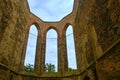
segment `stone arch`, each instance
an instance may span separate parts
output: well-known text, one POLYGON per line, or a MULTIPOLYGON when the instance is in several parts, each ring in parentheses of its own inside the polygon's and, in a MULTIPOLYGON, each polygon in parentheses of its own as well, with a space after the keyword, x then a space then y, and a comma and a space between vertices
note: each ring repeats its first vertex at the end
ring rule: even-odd
MULTIPOLYGON (((29 48, 31 47, 27 47, 31 44, 32 44, 32 47, 34 43, 34 48, 31 49, 34 49, 33 52, 35 54, 31 54, 34 55, 32 59, 31 60, 33 59, 33 68, 36 68, 34 66, 35 64, 35 60, 37 47, 38 38, 39 30, 37 29, 40 29, 38 24, 36 23, 34 23, 30 25, 28 29, 28 30, 27 34, 28 32, 26 39, 27 37, 26 42, 26 48, 24 57, 25 59, 24 60, 24 64, 25 66, 26 58, 29 58, 25 56, 28 56, 28 54, 31 55, 29 53, 28 53, 30 49, 29 48), (31 28, 32 30, 34 26, 36 31, 35 34, 31 33, 31 28), (33 37, 33 40, 29 38, 31 37, 29 36, 34 36, 36 38, 34 39, 33 37), (30 42, 30 40, 31 40, 31 41, 30 42), (34 42, 31 42, 32 41, 34 42)), ((30 64, 31 64, 31 63, 30 62, 30 64)))
MULTIPOLYGON (((58 71, 58 33, 56 28, 52 26, 50 26, 50 27, 46 29, 46 34, 45 32, 46 38, 46 42, 45 46, 46 44, 45 51, 45 64, 47 62, 47 58, 49 58, 46 56, 50 54, 47 54, 48 47, 47 46, 49 43, 48 37, 47 39, 47 34, 49 31, 49 30, 53 30, 52 29, 56 32, 57 39, 56 37, 55 43, 57 43, 54 45, 54 43, 53 44, 55 47, 55 50, 54 51, 57 51, 55 55, 54 53, 55 57, 54 55, 55 63, 55 64, 51 62, 53 64, 56 66, 56 70, 54 71, 58 71), (48 42, 47 44, 47 40, 48 40, 48 42)), ((50 50, 52 51, 54 50, 50 50)), ((51 43, 52 43, 52 42, 51 41, 51 43)), ((52 47, 52 46, 51 45, 51 47, 52 47)))
MULTIPOLYGON (((63 29, 63 32, 61 33, 65 34, 67 29, 69 25, 73 25, 70 23, 66 23, 66 24, 63 29)), ((72 27, 73 29, 73 26, 72 27)))
MULTIPOLYGON (((36 22, 32 22, 34 23, 31 23, 27 26, 26 33, 27 34, 26 37, 28 39, 28 35, 31 27, 33 24, 35 26, 38 32, 38 36, 40 36, 41 30, 41 26, 36 22)), ((28 40, 26 40, 26 44, 27 42, 28 40)))
MULTIPOLYGON (((34 22, 30 25, 35 25, 38 31, 41 29, 39 28, 41 28, 37 22, 34 22)), ((30 29, 30 26, 29 27, 30 29)))
POLYGON ((41 34, 39 34, 41 32, 40 29, 39 24, 36 22, 32 22, 34 23, 29 23, 24 31, 26 32, 24 32, 25 34, 24 43, 23 47, 23 51, 21 55, 21 59, 20 64, 19 71, 22 72, 24 71, 24 65, 26 52, 27 47, 28 39, 30 28, 32 25, 35 25, 36 29, 37 29, 38 33, 38 37, 40 35, 41 37, 41 34))
POLYGON ((49 26, 44 32, 45 36, 50 29, 54 29, 57 33, 58 37, 59 36, 59 32, 58 28, 57 28, 54 26, 49 26))
POLYGON ((73 25, 71 23, 66 23, 62 31, 62 35, 65 37, 66 37, 65 33, 66 35, 66 31, 70 24, 71 25, 72 25, 72 29, 74 30, 74 29, 73 25))
POLYGON ((70 56, 73 55, 74 59, 73 57, 73 60, 75 64, 74 68, 77 69, 77 63, 76 56, 75 45, 74 36, 73 25, 69 23, 67 23, 64 28, 63 31, 63 35, 66 41, 66 46, 65 44, 67 51, 66 49, 67 55, 67 60, 68 58, 67 62, 68 60, 68 65, 69 69, 71 66, 69 65, 73 62, 70 61, 70 56), (67 31, 70 26, 72 28, 71 32, 72 30, 71 34, 72 33, 71 35, 73 35, 69 38, 72 40, 68 40, 69 34, 67 37, 67 31), (69 43, 72 43, 71 47, 72 45, 72 47, 73 53, 72 51, 73 54, 69 54, 71 53, 70 49, 67 49, 70 47, 69 43), (71 41, 73 42, 70 42, 71 41))

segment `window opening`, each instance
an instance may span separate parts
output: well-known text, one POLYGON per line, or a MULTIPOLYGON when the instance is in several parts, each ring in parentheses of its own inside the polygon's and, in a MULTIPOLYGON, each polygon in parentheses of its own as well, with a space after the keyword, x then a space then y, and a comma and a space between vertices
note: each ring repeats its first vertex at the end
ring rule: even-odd
POLYGON ((70 70, 72 70, 77 69, 76 62, 76 55, 75 51, 74 40, 73 29, 71 25, 69 25, 66 31, 66 36, 67 50, 68 64, 69 71, 70 70))
POLYGON ((48 21, 46 22, 51 21, 49 22, 59 21, 63 18, 69 14, 73 11, 73 8, 74 0, 63 0, 65 1, 61 0, 45 0, 47 1, 43 0, 27 0, 30 8, 30 11, 44 21, 48 21))
POLYGON ((45 72, 57 72, 58 71, 57 68, 58 64, 57 57, 57 34, 55 30, 54 29, 50 29, 47 33, 46 38, 46 50, 45 63, 46 67, 45 68, 45 72))
POLYGON ((32 25, 30 28, 28 38, 27 46, 25 60, 24 65, 24 67, 25 65, 24 70, 28 72, 33 72, 34 70, 35 57, 36 51, 37 39, 38 33, 37 29, 35 25, 32 25))

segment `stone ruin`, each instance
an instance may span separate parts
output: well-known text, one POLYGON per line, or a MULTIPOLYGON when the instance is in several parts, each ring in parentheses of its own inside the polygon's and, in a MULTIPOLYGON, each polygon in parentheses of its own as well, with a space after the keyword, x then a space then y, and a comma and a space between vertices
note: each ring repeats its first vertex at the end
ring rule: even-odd
POLYGON ((0 80, 120 80, 120 0, 75 0, 74 3, 74 7, 72 13, 71 13, 58 22, 45 22, 40 19, 30 12, 27 0, 0 0, 0 80), (46 73, 44 72, 45 60, 45 54, 46 34, 49 29, 55 29, 58 34, 58 72, 56 73, 46 73), (35 64, 35 69, 33 74, 25 74, 24 71, 24 63, 29 32, 30 26, 34 24, 35 25, 38 31, 38 35, 36 51, 35 64), (76 58, 77 64, 77 70, 73 73, 72 74, 68 72, 68 64, 66 46, 66 41, 65 34, 66 30, 69 25, 73 26, 74 37, 75 43, 76 58))

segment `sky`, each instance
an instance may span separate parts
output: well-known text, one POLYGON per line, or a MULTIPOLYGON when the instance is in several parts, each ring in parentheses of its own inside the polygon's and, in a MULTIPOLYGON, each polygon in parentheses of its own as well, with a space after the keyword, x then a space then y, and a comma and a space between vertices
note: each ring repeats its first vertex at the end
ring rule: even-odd
MULTIPOLYGON (((44 21, 51 21, 49 22, 59 21, 64 17, 70 13, 72 12, 73 6, 74 1, 72 0, 63 0, 65 1, 59 0, 28 0, 29 6, 30 7, 30 11, 44 21)), ((58 54, 57 49, 57 34, 55 30, 51 29, 47 32, 46 39, 47 37, 46 42, 46 54, 45 63, 51 63, 55 65, 56 69, 57 72, 57 63, 58 65, 57 59, 57 55, 58 57, 57 52, 58 54)), ((25 65, 29 63, 34 65, 35 55, 37 39, 37 35, 38 33, 36 28, 33 24, 30 29, 28 41, 25 60, 25 65)), ((67 44, 67 50, 69 67, 74 68, 72 69, 76 69, 76 62, 74 43, 72 27, 70 26, 69 26, 66 32, 66 36, 67 36, 66 40, 67 44)))
POLYGON ((61 0, 28 0, 29 5, 30 7, 30 11, 39 17, 44 21, 51 21, 51 22, 55 21, 59 21, 60 20, 65 16, 72 12, 73 8, 73 6, 74 0, 63 0, 65 1, 61 0))

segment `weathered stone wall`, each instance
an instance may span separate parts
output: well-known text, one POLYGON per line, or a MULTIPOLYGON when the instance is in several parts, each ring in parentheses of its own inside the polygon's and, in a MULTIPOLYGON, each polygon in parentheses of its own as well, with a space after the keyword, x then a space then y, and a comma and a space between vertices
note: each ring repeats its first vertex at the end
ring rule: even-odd
POLYGON ((82 71, 88 67, 90 63, 91 64, 93 62, 94 62, 95 57, 93 49, 93 43, 92 43, 93 41, 91 37, 91 33, 90 29, 91 31, 90 27, 91 27, 90 23, 90 19, 91 15, 90 15, 92 11, 92 7, 94 4, 94 0, 88 0, 90 1, 86 0, 79 0, 79 5, 78 10, 76 15, 75 24, 74 30, 75 42, 77 56, 77 60, 78 70, 81 71, 82 71))
POLYGON ((0 0, 0 79, 3 80, 84 80, 88 79, 93 80, 112 80, 114 79, 119 80, 120 78, 120 45, 120 1, 118 0, 76 0, 75 3, 73 12, 69 15, 64 18, 59 22, 53 22, 51 23, 42 21, 34 15, 29 12, 29 9, 26 0, 0 0), (52 28, 57 31, 58 35, 58 51, 59 57, 58 55, 59 60, 58 60, 59 75, 53 77, 48 75, 47 76, 47 77, 43 75, 40 74, 44 74, 45 50, 46 39, 46 35, 47 31, 52 28), (38 30, 39 36, 36 54, 35 71, 36 74, 37 72, 37 76, 32 75, 26 75, 22 73, 23 69, 25 55, 28 37, 29 29, 32 24, 35 24, 38 30), (66 55, 66 49, 65 51, 66 46, 65 39, 65 32, 68 25, 72 25, 73 26, 75 42, 76 55, 77 59, 77 66, 78 68, 75 74, 69 75, 66 73, 68 66, 66 55))
POLYGON ((0 63, 0 79, 3 80, 22 80, 19 78, 19 74, 18 73, 11 70, 10 69, 10 68, 5 65, 0 63))
POLYGON ((80 3, 78 9, 77 15, 76 15, 74 31, 76 47, 77 57, 78 70, 82 73, 81 76, 81 80, 84 80, 84 76, 90 77, 88 78, 91 80, 110 80, 114 79, 119 80, 119 68, 118 68, 120 60, 119 61, 120 52, 118 48, 120 45, 118 42, 120 41, 120 10, 119 5, 120 7, 120 2, 119 0, 113 1, 115 0, 80 0, 79 3, 80 3), (94 64, 95 62, 95 65, 93 66, 95 70, 91 70, 90 66, 94 64), (89 75, 89 71, 95 75, 97 76, 95 76, 89 75), (117 44, 117 47, 114 45, 117 44), (103 56, 103 60, 102 58, 103 56), (115 66, 112 66, 113 65, 115 66), (113 74, 115 75, 112 75, 113 74))
POLYGON ((98 64, 99 68, 98 66, 99 78, 101 80, 119 80, 120 78, 120 42, 117 44, 110 50, 102 57, 100 58, 102 59, 98 60, 98 64))
POLYGON ((26 4, 27 4, 25 0, 0 0, 0 63, 2 63, 8 66, 14 70, 18 71, 20 63, 20 60, 23 49, 25 35, 25 31, 27 23, 28 20, 27 20, 29 12, 28 8, 26 4))
POLYGON ((92 10, 91 19, 90 17, 92 25, 94 25, 98 38, 98 42, 99 42, 103 50, 104 51, 110 47, 108 46, 110 46, 116 42, 120 37, 120 7, 119 9, 120 5, 120 1, 118 0, 114 1, 116 0, 100 0, 102 1, 98 0, 95 0, 95 2, 92 10))
POLYGON ((6 68, 0 65, 0 79, 3 80, 7 80, 8 78, 8 74, 9 70, 6 68))

